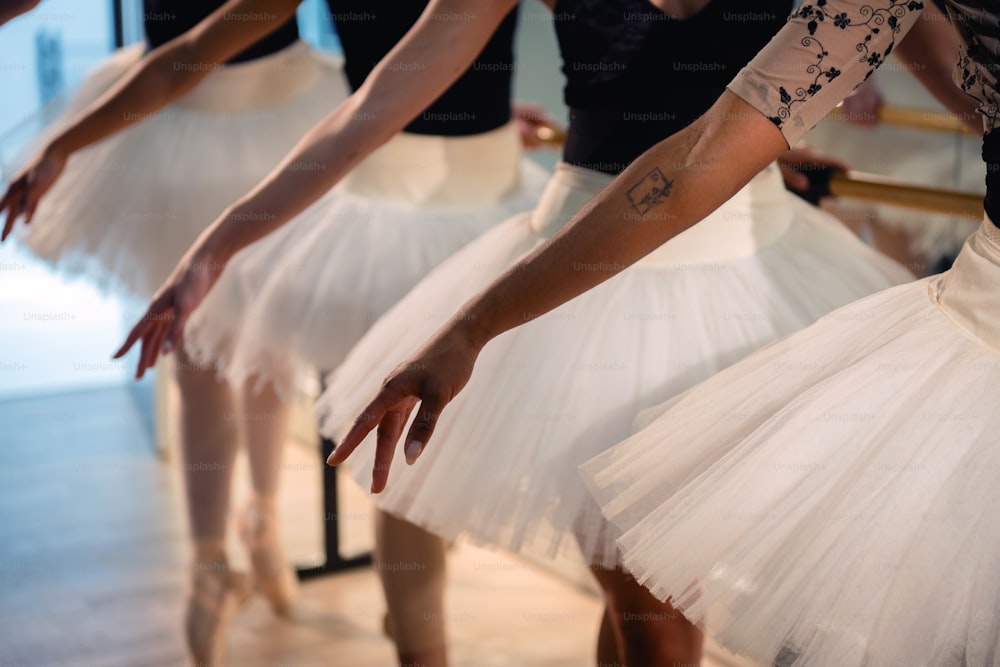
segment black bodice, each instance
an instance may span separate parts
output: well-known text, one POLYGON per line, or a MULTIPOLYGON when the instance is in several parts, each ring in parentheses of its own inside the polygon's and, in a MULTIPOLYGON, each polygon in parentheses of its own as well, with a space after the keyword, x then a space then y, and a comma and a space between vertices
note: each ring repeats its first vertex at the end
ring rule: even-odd
MULTIPOLYGON (((405 130, 412 133, 454 136, 465 136, 495 129, 510 121, 511 92, 513 69, 513 42, 518 12, 514 10, 507 17, 469 70, 413 122, 405 130)), ((426 6, 426 0, 328 0, 333 21, 345 53, 345 72, 352 89, 359 87, 371 70, 413 25, 426 6)), ((144 25, 149 48, 155 48, 187 31, 223 4, 226 0, 144 0, 144 25)), ((239 63, 269 55, 294 43, 299 37, 297 23, 294 17, 269 35, 236 56, 228 63, 239 63)), ((235 16, 233 20, 252 21, 254 16, 235 16)), ((415 74, 419 76, 419 64, 414 64, 415 74)))
MULTIPOLYGON (((511 89, 513 69, 513 43, 517 14, 516 8, 506 18, 472 66, 439 98, 405 129, 412 133, 451 136, 462 136, 480 133, 498 128, 510 120, 511 89)), ((336 29, 344 50, 346 75, 352 90, 357 89, 375 66, 409 30, 428 4, 423 0, 328 0, 336 29)))
MULTIPOLYGON (((147 42, 150 48, 155 48, 177 37, 196 25, 214 11, 224 4, 226 0, 143 0, 144 25, 147 42)), ((230 64, 253 60, 279 51, 293 44, 299 37, 296 19, 292 17, 289 21, 230 60, 230 64)), ((250 21, 255 20, 253 16, 234 16, 233 20, 250 21)))
POLYGON ((697 14, 684 20, 673 19, 644 0, 558 0, 555 9, 555 23, 567 81, 564 98, 570 109, 570 124, 563 159, 571 164, 611 174, 618 173, 650 147, 683 128, 706 112, 722 93, 726 85, 784 24, 792 8, 793 0, 713 0, 697 14))
POLYGON ((987 191, 984 204, 985 210, 991 221, 1000 228, 1000 130, 995 129, 985 135, 982 152, 982 156, 987 166, 987 175, 986 179, 987 191))

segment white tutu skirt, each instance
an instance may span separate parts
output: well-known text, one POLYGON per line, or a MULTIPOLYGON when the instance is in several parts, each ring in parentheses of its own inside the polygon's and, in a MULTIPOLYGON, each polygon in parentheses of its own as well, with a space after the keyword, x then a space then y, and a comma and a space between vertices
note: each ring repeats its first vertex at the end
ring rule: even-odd
POLYGON ((436 265, 489 228, 516 213, 531 209, 537 202, 549 174, 521 155, 519 135, 512 124, 493 131, 464 138, 400 134, 359 165, 343 182, 277 232, 238 253, 227 266, 215 287, 187 324, 184 349, 201 364, 213 366, 233 384, 271 382, 283 396, 293 390, 286 370, 292 362, 326 370, 335 369, 374 321, 403 296, 436 265))
MULTIPOLYGON (((301 41, 279 52, 245 63, 227 66, 210 74, 181 100, 118 133, 73 155, 60 179, 40 203, 32 223, 21 231, 20 238, 34 253, 68 273, 92 278, 101 286, 147 299, 167 278, 174 265, 202 231, 229 205, 262 180, 310 129, 350 94, 339 60, 317 53, 301 41)), ((65 112, 43 136, 45 140, 115 84, 143 56, 143 44, 116 51, 85 80, 65 112)))
MULTIPOLYGON (((541 556, 554 555, 565 548, 595 564, 615 565, 615 540, 575 468, 628 435, 635 413, 683 391, 783 334, 802 328, 839 305, 910 278, 908 272, 870 250, 838 222, 786 192, 776 169, 770 167, 712 216, 609 281, 552 312, 496 339, 484 349, 470 383, 445 411, 425 452, 413 467, 396 462, 386 490, 374 498, 382 509, 451 539, 463 534, 474 541, 541 556)), ((325 435, 340 438, 392 368, 413 353, 460 305, 534 248, 610 180, 607 176, 560 165, 537 211, 502 223, 443 264, 374 326, 333 375, 318 405, 325 435)), ((369 488, 375 443, 371 437, 347 463, 363 488, 369 488)))
MULTIPOLYGON (((848 161, 852 168, 917 184, 981 193, 985 192, 985 166, 981 157, 981 139, 963 133, 926 130, 884 123, 871 127, 862 127, 837 118, 827 118, 809 133, 808 143, 848 161)), ((896 206, 868 204, 848 201, 837 203, 851 217, 864 219, 872 215, 890 228, 905 232, 911 240, 910 250, 926 257, 932 262, 953 258, 978 225, 976 220, 960 216, 916 211, 896 206)), ((882 67, 873 78, 889 103, 906 107, 945 111, 943 107, 921 86, 906 66, 896 62, 897 67, 882 67)))
POLYGON ((963 249, 953 269, 940 276, 889 289, 834 312, 812 326, 761 351, 693 389, 637 434, 582 467, 607 516, 625 533, 620 541, 626 567, 660 599, 668 598, 691 619, 707 618, 709 629, 727 648, 768 664, 838 667, 988 666, 1000 663, 1000 527, 996 519, 1000 496, 1000 231, 987 222, 963 249))

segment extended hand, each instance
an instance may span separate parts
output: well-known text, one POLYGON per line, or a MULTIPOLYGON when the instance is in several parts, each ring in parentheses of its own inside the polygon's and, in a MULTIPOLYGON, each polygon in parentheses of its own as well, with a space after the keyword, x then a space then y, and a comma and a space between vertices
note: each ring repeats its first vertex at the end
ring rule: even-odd
POLYGON ((419 402, 420 407, 407 435, 404 452, 408 464, 414 463, 428 443, 442 410, 467 384, 481 348, 459 325, 450 325, 441 330, 412 357, 394 370, 385 380, 380 391, 355 421, 351 429, 327 460, 330 465, 337 465, 346 460, 372 430, 378 427, 372 486, 372 493, 379 493, 385 488, 396 445, 411 414, 419 402))
POLYGON ((6 240, 13 228, 17 218, 23 214, 26 224, 30 223, 41 197, 50 189, 65 168, 67 157, 60 152, 49 147, 36 156, 13 180, 0 201, 0 212, 5 213, 5 221, 0 240, 6 240))
POLYGON ((140 379, 146 370, 154 366, 159 353, 168 353, 182 340, 184 327, 189 317, 203 300, 220 275, 223 267, 223 263, 206 259, 183 258, 171 276, 156 294, 147 310, 130 332, 124 344, 113 357, 120 358, 138 341, 143 341, 135 378, 140 379))

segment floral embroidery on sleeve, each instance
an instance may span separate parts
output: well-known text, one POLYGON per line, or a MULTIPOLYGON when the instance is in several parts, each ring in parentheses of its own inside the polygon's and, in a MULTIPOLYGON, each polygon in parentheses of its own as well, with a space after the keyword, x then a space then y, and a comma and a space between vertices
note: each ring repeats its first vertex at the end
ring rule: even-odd
POLYGON ((815 61, 806 68, 806 73, 815 76, 810 84, 795 88, 791 93, 784 86, 778 87, 780 105, 770 120, 780 127, 792 114, 792 107, 816 95, 828 83, 841 75, 841 70, 825 62, 830 53, 816 34, 821 25, 831 25, 835 28, 844 31, 859 29, 867 32, 855 47, 861 61, 865 62, 871 67, 864 81, 885 61, 894 48, 895 39, 889 40, 884 51, 873 47, 873 40, 884 30, 891 31, 893 35, 899 33, 899 21, 910 12, 920 12, 924 7, 924 3, 917 0, 889 0, 888 6, 880 7, 862 5, 856 18, 845 12, 831 12, 828 8, 828 0, 816 0, 805 4, 791 16, 805 20, 809 36, 803 37, 800 42, 803 47, 815 47, 815 61))
POLYGON ((967 44, 963 46, 953 78, 962 91, 974 98, 980 102, 979 110, 984 120, 984 131, 989 132, 995 129, 1000 119, 1000 93, 996 88, 996 84, 988 80, 986 73, 989 69, 979 63, 989 62, 988 52, 976 35, 970 35, 967 44))

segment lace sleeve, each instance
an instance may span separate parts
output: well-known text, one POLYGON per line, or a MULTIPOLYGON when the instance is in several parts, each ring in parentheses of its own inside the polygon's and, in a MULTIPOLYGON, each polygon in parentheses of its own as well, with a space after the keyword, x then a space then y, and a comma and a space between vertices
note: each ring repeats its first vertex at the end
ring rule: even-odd
POLYGON ((773 121, 782 132, 791 147, 824 116, 874 72, 892 51, 897 39, 901 39, 914 24, 924 7, 924 3, 916 0, 878 0, 870 3, 857 0, 806 0, 765 48, 737 75, 727 88, 773 121))

